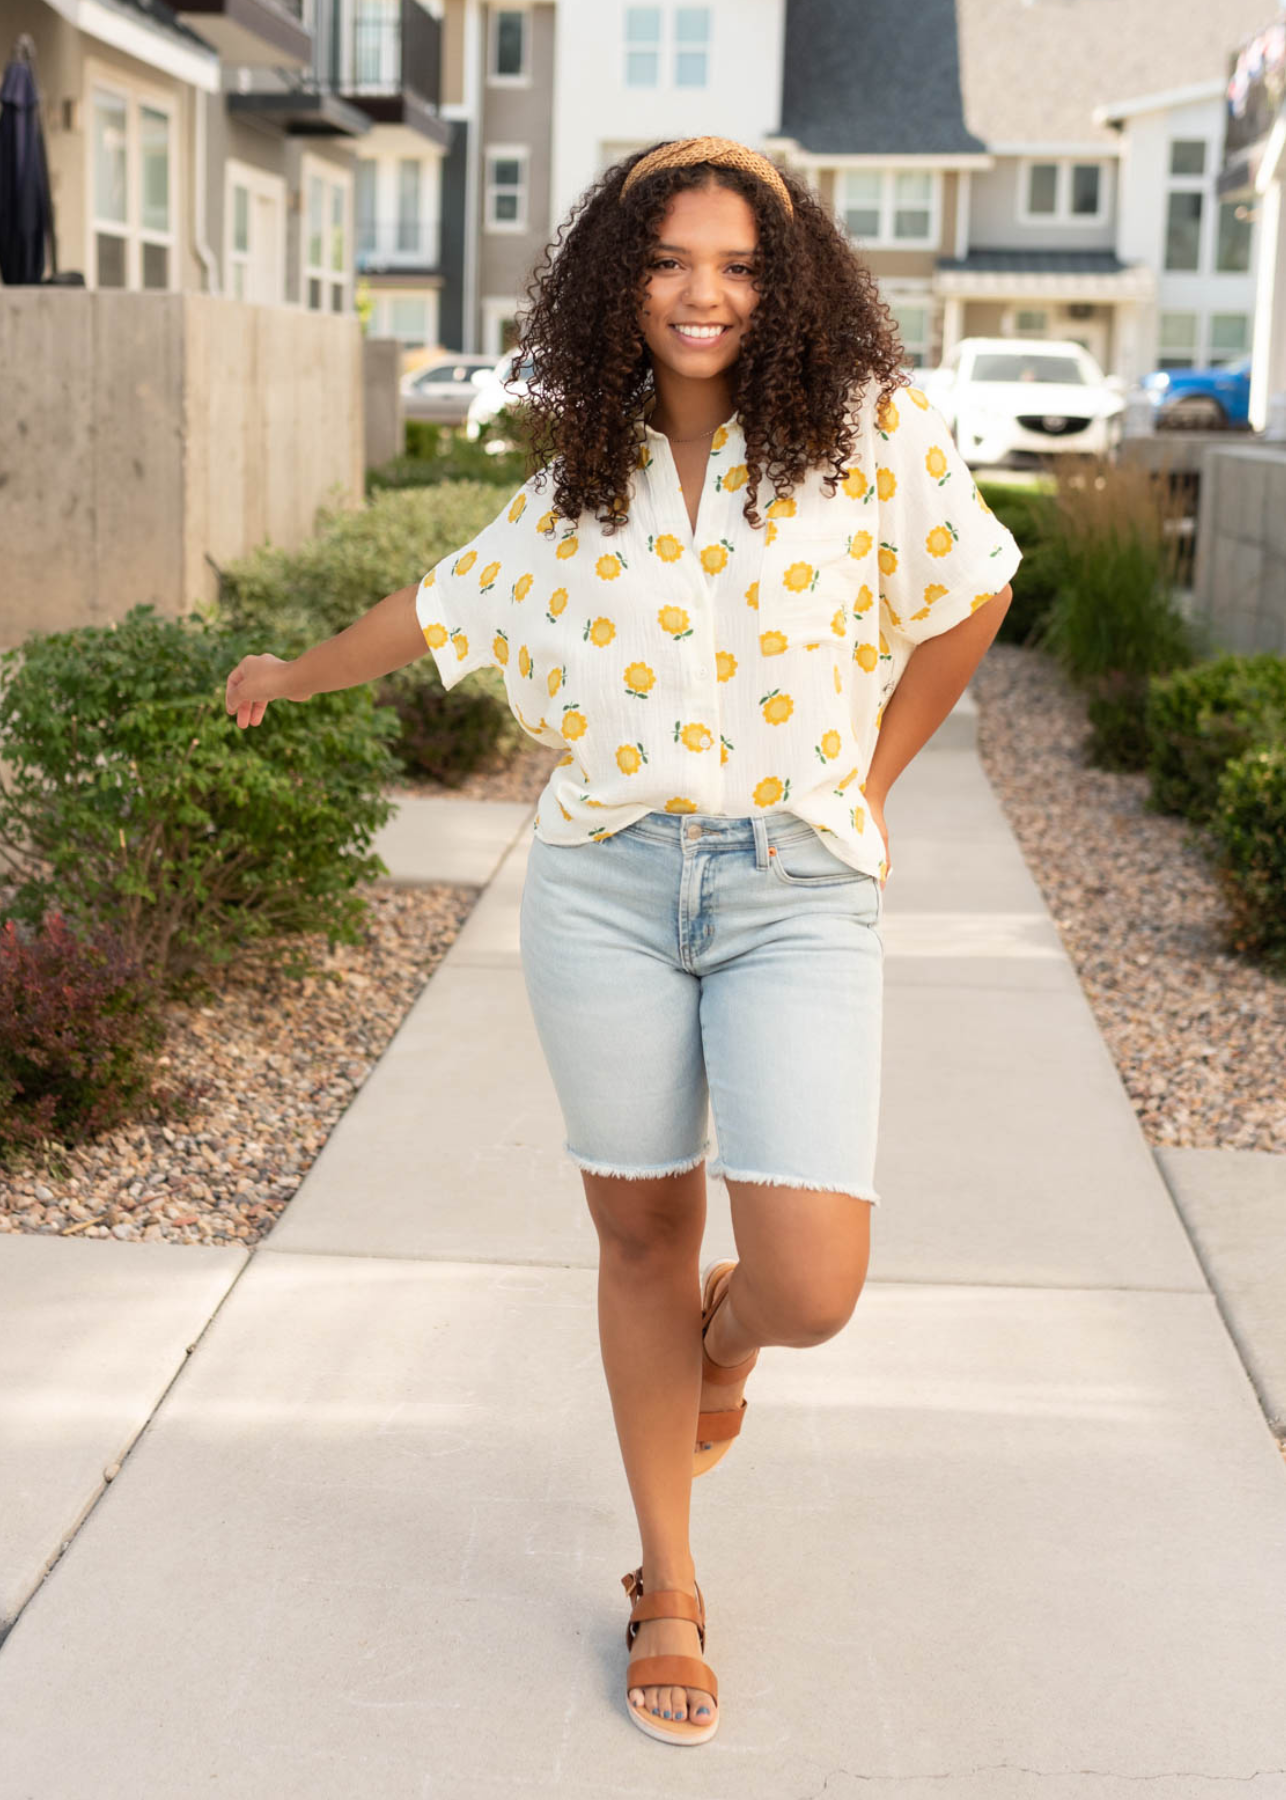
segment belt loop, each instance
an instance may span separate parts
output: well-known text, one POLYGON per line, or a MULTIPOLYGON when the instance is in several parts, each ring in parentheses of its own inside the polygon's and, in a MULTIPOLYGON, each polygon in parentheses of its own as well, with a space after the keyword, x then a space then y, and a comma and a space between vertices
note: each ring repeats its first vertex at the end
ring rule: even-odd
POLYGON ((766 819, 762 814, 751 815, 756 854, 756 869, 766 870, 768 866, 768 839, 766 819))

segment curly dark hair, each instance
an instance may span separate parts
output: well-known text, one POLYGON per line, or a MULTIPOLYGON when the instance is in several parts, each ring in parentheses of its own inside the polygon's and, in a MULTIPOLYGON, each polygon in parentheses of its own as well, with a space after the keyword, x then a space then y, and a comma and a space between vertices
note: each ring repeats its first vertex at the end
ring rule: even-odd
POLYGON ((758 299, 739 355, 728 373, 745 436, 748 479, 744 516, 752 526, 761 523, 756 501, 761 476, 784 498, 809 468, 830 465, 825 486, 833 494, 855 451, 852 407, 870 379, 879 377, 881 401, 911 379, 901 373, 902 344, 872 275, 813 188, 787 170, 780 171, 795 207, 792 220, 766 182, 737 168, 705 162, 651 171, 620 196, 628 172, 654 145, 612 164, 575 204, 539 260, 525 289, 530 305, 520 324, 515 366, 529 356, 537 373, 523 399, 529 462, 537 488, 552 474, 555 512, 574 521, 591 508, 609 533, 625 522, 638 449, 634 423, 652 387, 651 359, 638 315, 647 280, 649 254, 672 194, 715 181, 742 195, 755 213, 759 243, 758 299))

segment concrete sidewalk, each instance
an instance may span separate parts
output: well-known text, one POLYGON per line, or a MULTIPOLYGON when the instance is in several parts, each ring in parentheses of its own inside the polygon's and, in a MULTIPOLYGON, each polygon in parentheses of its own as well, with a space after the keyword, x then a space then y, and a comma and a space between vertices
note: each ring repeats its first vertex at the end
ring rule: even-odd
MULTIPOLYGON (((272 1234, 255 1253, 38 1238, 0 1238, 3 1598, 15 1624, 0 1649, 0 1800, 181 1800, 197 1796, 485 1800, 543 1794, 850 1799, 878 1791, 955 1800, 1136 1795, 1178 1800, 1239 1780, 1254 1797, 1286 1795, 1286 1472, 1245 1365, 974 750, 968 697, 896 787, 886 810, 898 867, 885 898, 887 992, 882 1137, 870 1278, 849 1328, 815 1351, 766 1350, 752 1379, 747 1428, 725 1463, 694 1487, 694 1548, 725 1715, 714 1742, 685 1756, 643 1737, 626 1719, 623 1574, 639 1550, 597 1345, 594 1237, 527 1008, 516 935, 531 813, 486 816, 453 800, 432 816, 443 853, 487 882, 477 908, 272 1234)), ((712 1182, 706 1254, 735 1253, 724 1185, 712 1182)))

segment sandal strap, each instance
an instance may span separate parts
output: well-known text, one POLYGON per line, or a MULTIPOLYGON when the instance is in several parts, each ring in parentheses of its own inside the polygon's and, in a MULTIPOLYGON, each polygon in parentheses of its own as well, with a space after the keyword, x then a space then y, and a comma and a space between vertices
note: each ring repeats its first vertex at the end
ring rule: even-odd
POLYGON ((681 1590, 657 1590, 642 1595, 634 1602, 631 1612, 631 1624, 662 1618, 679 1618, 700 1626, 703 1622, 702 1611, 694 1597, 681 1590))
POLYGON ((740 1432, 748 1402, 743 1398, 739 1408, 698 1413, 696 1439, 698 1443, 721 1441, 735 1438, 740 1432))
POLYGON ((703 1660, 692 1656, 669 1654, 637 1658, 629 1663, 627 1671, 627 1688, 651 1686, 681 1686, 706 1691, 718 1702, 717 1679, 713 1671, 703 1660))

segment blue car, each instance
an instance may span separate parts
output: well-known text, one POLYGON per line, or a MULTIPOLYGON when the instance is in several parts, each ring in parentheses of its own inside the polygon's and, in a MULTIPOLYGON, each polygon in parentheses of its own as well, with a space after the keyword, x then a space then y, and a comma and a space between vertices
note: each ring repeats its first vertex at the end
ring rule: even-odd
POLYGON ((1212 368, 1154 371, 1143 377, 1141 383, 1153 406, 1155 423, 1158 428, 1223 429, 1248 428, 1251 358, 1248 354, 1235 362, 1212 368))

